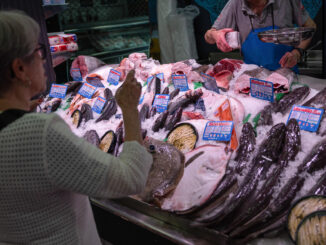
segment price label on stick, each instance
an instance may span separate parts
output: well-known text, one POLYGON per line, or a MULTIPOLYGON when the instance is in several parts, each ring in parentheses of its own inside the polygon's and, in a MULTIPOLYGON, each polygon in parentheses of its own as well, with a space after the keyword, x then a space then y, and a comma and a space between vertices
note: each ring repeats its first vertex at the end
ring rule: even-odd
POLYGON ((49 96, 55 98, 59 98, 63 99, 65 98, 68 86, 69 85, 53 84, 52 84, 49 96))
POLYGON ((101 113, 104 106, 106 102, 107 101, 103 98, 99 96, 99 98, 98 96, 92 108, 93 111, 99 114, 101 113))
POLYGON ((317 109, 315 108, 302 106, 294 105, 291 111, 289 116, 288 121, 292 118, 295 118, 298 122, 300 129, 303 130, 311 132, 315 132, 318 130, 322 116, 325 110, 321 109, 317 109))
POLYGON ((274 101, 274 87, 272 82, 262 80, 254 78, 251 78, 250 81, 250 90, 251 96, 258 99, 265 100, 272 102, 274 101))
POLYGON ((208 121, 206 125, 203 136, 203 140, 210 141, 208 140, 221 141, 230 141, 231 139, 233 127, 234 123, 231 121, 208 121))
POLYGON ((71 70, 71 74, 72 76, 74 81, 81 81, 83 80, 82 77, 81 73, 79 68, 72 68, 71 70))
POLYGON ((154 101, 153 106, 156 107, 157 112, 161 113, 162 112, 166 111, 168 106, 169 100, 169 95, 163 94, 157 94, 154 101))
POLYGON ((121 74, 120 72, 113 69, 111 69, 107 80, 108 83, 116 86, 117 84, 118 86, 119 82, 121 74))
POLYGON ((82 87, 80 89, 78 93, 79 94, 89 99, 91 99, 97 88, 97 87, 94 86, 90 84, 86 83, 84 83, 82 87))
POLYGON ((189 90, 188 83, 186 75, 172 75, 172 79, 175 89, 179 88, 181 92, 182 91, 187 91, 189 90))

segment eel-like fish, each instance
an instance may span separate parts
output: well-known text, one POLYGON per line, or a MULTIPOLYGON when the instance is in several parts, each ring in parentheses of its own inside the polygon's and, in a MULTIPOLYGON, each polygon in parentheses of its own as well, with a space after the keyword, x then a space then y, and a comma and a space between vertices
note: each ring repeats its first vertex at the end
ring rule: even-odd
POLYGON ((238 216, 235 216, 231 224, 225 230, 226 234, 227 233, 231 232, 234 236, 237 232, 237 226, 241 232, 241 224, 245 223, 251 219, 257 214, 261 211, 265 209, 269 204, 273 194, 275 186, 279 183, 283 170, 287 167, 290 160, 294 160, 300 149, 301 143, 301 139, 300 128, 296 120, 297 119, 290 119, 288 123, 286 130, 285 142, 284 145, 283 150, 273 172, 267 177, 267 181, 263 184, 261 188, 256 190, 256 194, 241 207, 242 211, 238 216))
POLYGON ((160 206, 162 198, 163 198, 172 191, 174 190, 184 174, 185 156, 172 145, 168 143, 156 140, 152 138, 147 137, 144 141, 144 145, 147 149, 153 156, 153 164, 150 170, 146 185, 144 191, 138 196, 143 200, 149 203, 154 203, 160 206))
POLYGON ((281 190, 275 199, 272 199, 267 208, 266 208, 261 212, 254 217, 244 225, 240 232, 236 233, 239 237, 245 234, 252 233, 257 229, 261 229, 267 225, 277 221, 277 217, 287 212, 287 211, 297 194, 302 188, 304 184, 305 180, 304 174, 307 173, 311 174, 325 167, 324 160, 326 156, 326 140, 321 141, 303 161, 298 168, 297 174, 286 183, 286 184, 281 190))
POLYGON ((120 146, 123 142, 124 132, 124 128, 123 123, 122 121, 121 125, 119 125, 115 133, 116 137, 116 142, 115 147, 113 153, 114 156, 118 156, 119 152, 119 148, 120 146))
POLYGON ((176 89, 170 93, 170 99, 171 101, 179 94, 180 90, 178 87, 177 89, 176 89))
POLYGON ((303 104, 303 106, 311 107, 320 108, 326 109, 326 88, 325 88, 318 93, 312 98, 303 104))
POLYGON ((224 208, 219 212, 218 212, 209 220, 204 220, 215 227, 219 224, 223 223, 224 225, 232 222, 234 215, 238 214, 239 209, 244 202, 254 194, 257 187, 259 181, 265 180, 266 174, 270 167, 273 163, 277 162, 281 150, 283 145, 283 139, 284 141, 286 126, 282 123, 276 125, 271 129, 267 138, 261 145, 257 154, 253 160, 251 166, 252 166, 248 173, 245 177, 243 183, 233 197, 226 203, 224 208))
POLYGON ((309 87, 305 86, 294 89, 291 93, 285 94, 283 98, 276 103, 273 104, 273 111, 276 112, 280 112, 283 114, 287 113, 290 108, 295 104, 297 104, 301 101, 302 101, 309 95, 310 91, 309 87))
POLYGON ((309 87, 303 86, 304 87, 297 88, 295 89, 291 92, 285 95, 284 96, 281 100, 272 104, 268 105, 261 111, 260 112, 260 116, 258 122, 258 126, 265 125, 271 125, 273 124, 272 115, 273 112, 280 112, 283 114, 287 113, 290 108, 295 104, 297 104, 301 101, 302 101, 308 96, 310 91, 309 87))

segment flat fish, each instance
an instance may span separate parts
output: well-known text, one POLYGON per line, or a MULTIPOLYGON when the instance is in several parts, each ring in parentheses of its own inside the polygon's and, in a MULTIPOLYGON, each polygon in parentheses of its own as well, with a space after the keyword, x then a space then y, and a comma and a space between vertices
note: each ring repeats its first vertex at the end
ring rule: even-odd
POLYGON ((172 145, 171 144, 153 139, 154 138, 147 137, 144 141, 144 145, 147 149, 153 156, 153 164, 152 164, 144 191, 138 196, 146 202, 150 203, 154 203, 160 205, 162 198, 175 189, 180 180, 183 175, 184 171, 185 158, 183 154, 172 145))
POLYGON ((166 198, 165 198, 161 207, 162 209, 172 211, 184 211, 200 205, 207 201, 216 188, 216 187, 223 177, 225 173, 226 167, 231 155, 228 151, 225 150, 226 146, 223 144, 218 145, 205 145, 197 148, 185 155, 186 159, 186 163, 190 158, 192 162, 185 168, 183 177, 173 193, 166 198))

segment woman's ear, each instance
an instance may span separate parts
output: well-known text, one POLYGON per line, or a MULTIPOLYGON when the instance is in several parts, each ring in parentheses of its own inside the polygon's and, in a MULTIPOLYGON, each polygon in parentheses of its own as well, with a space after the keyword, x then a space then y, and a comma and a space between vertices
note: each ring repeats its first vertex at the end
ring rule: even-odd
POLYGON ((11 66, 13 78, 15 78, 22 82, 23 83, 27 86, 28 86, 30 82, 29 83, 30 79, 28 77, 27 73, 27 69, 26 64, 19 58, 15 58, 11 65, 11 66))

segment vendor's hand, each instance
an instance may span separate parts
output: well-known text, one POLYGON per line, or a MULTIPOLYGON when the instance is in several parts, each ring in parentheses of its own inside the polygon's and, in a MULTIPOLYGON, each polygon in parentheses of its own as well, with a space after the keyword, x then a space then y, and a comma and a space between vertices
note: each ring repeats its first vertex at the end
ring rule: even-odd
POLYGON ((124 110, 129 109, 137 109, 137 107, 139 103, 139 99, 141 92, 142 87, 140 83, 139 84, 135 78, 135 71, 131 70, 128 74, 125 80, 121 86, 117 91, 115 97, 118 104, 121 108, 123 112, 124 110))
POLYGON ((295 66, 298 62, 300 59, 300 54, 298 50, 294 49, 293 51, 289 52, 288 52, 283 56, 279 62, 280 66, 284 68, 291 68, 295 66))
MULTIPOLYGON (((71 69, 74 68, 79 68, 81 73, 82 77, 85 77, 88 73, 88 68, 86 64, 85 57, 86 56, 79 56, 72 62, 71 69)), ((70 69, 70 73, 72 77, 72 73, 70 69)))
POLYGON ((216 43, 217 47, 223 52, 228 52, 232 51, 232 49, 227 42, 225 37, 226 33, 234 31, 232 30, 234 29, 228 28, 218 30, 211 28, 213 29, 208 30, 205 35, 205 40, 209 43, 211 44, 216 43))

